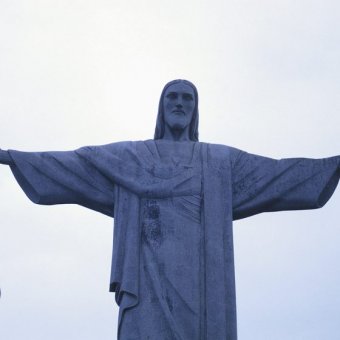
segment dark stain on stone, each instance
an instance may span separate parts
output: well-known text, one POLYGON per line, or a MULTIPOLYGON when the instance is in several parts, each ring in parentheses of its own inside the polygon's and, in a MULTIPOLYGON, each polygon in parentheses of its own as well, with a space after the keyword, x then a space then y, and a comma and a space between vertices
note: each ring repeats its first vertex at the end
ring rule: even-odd
POLYGON ((171 298, 170 298, 168 294, 166 294, 165 298, 169 309, 171 313, 173 310, 173 302, 171 298))
POLYGON ((162 241, 162 237, 161 226, 159 221, 144 221, 142 227, 142 241, 149 244, 154 247, 158 247, 161 245, 162 241))
POLYGON ((160 216, 160 210, 159 206, 155 200, 146 200, 145 203, 143 213, 144 219, 149 219, 158 220, 160 216))
POLYGON ((151 246, 157 248, 162 244, 163 240, 163 236, 161 227, 160 214, 160 209, 157 201, 153 200, 146 200, 143 206, 143 211, 142 234, 142 242, 147 243, 151 246))

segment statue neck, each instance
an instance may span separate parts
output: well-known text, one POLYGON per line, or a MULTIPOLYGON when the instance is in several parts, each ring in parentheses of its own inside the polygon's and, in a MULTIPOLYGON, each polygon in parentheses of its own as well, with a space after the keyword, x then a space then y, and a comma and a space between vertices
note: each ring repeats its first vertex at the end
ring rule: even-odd
POLYGON ((166 124, 165 128, 164 135, 162 139, 167 140, 180 142, 185 141, 190 141, 189 134, 189 126, 183 129, 173 129, 175 128, 170 129, 166 124))

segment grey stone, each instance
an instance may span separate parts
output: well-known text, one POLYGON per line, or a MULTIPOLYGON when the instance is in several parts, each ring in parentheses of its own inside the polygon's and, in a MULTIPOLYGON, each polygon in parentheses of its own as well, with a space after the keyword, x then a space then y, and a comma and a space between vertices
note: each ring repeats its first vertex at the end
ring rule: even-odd
POLYGON ((154 140, 131 142, 121 142, 100 146, 90 146, 67 152, 22 152, 13 150, 0 152, 0 162, 11 165, 12 172, 25 193, 34 203, 47 205, 56 204, 78 204, 115 218, 110 289, 115 295, 120 308, 118 334, 119 340, 144 339, 158 340, 162 339, 235 340, 237 335, 234 262, 232 221, 264 212, 320 208, 326 203, 335 189, 339 179, 340 156, 321 159, 293 158, 277 160, 248 153, 232 147, 198 142, 198 97, 196 87, 188 81, 177 80, 166 84, 161 96, 154 140))

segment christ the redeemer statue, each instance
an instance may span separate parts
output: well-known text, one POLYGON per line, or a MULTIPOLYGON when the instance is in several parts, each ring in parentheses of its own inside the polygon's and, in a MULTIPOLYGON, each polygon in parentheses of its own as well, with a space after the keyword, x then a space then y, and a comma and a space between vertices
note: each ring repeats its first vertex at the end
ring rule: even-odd
POLYGON ((198 142, 198 95, 194 84, 184 80, 175 80, 165 86, 161 95, 154 139, 134 142, 121 142, 100 146, 83 147, 74 151, 62 152, 21 152, 12 150, 0 152, 0 163, 9 165, 17 181, 26 194, 34 203, 47 205, 58 204, 78 204, 105 214, 114 218, 114 235, 110 290, 116 294, 116 301, 120 307, 118 331, 118 340, 237 340, 237 334, 232 221, 263 212, 320 208, 328 201, 335 189, 340 176, 340 156, 321 159, 293 158, 277 160, 248 153, 231 147, 198 142))

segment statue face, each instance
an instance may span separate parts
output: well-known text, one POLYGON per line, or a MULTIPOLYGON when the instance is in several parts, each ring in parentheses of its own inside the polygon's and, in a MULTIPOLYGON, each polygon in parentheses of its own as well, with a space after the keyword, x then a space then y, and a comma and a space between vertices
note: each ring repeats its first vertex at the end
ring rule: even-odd
POLYGON ((163 101, 164 117, 165 124, 171 129, 179 130, 183 130, 187 128, 190 124, 192 119, 195 106, 195 98, 194 91, 189 85, 182 83, 177 83, 168 87, 164 95, 163 101))

